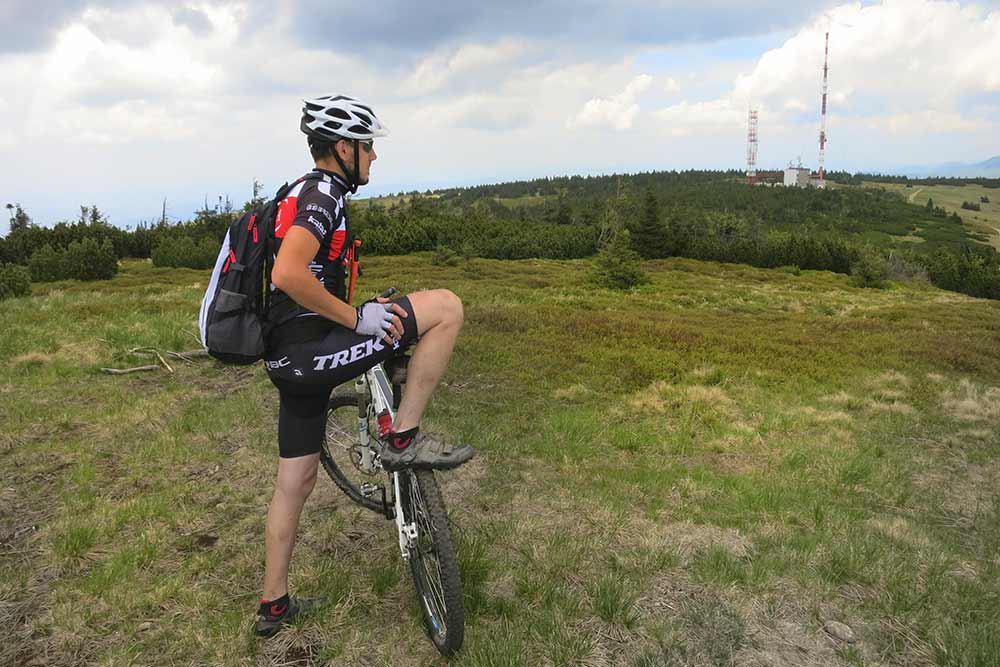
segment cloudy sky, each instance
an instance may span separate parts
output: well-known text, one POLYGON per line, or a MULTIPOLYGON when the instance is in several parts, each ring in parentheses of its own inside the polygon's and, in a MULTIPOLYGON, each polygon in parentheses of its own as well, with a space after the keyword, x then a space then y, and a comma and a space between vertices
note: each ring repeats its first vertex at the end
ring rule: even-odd
POLYGON ((254 177, 269 191, 312 166, 298 124, 302 96, 349 93, 371 103, 393 134, 379 142, 372 183, 362 194, 576 173, 696 168, 742 168, 745 163, 746 115, 750 104, 760 109, 760 165, 777 168, 798 157, 815 166, 824 32, 830 31, 830 98, 827 163, 830 169, 871 170, 954 161, 977 162, 1000 152, 1000 1, 944 2, 909 0, 846 4, 819 0, 691 3, 674 0, 568 0, 471 3, 466 1, 333 3, 328 0, 162 1, 0 0, 0 204, 19 201, 41 225, 75 217, 80 204, 96 204, 121 226, 158 217, 164 197, 171 219, 186 219, 205 202, 227 194, 238 204, 248 198, 254 177))

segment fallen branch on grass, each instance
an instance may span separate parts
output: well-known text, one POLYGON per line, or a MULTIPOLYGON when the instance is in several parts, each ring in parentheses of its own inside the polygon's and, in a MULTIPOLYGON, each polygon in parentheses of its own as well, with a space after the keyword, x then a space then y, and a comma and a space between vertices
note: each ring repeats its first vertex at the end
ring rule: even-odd
POLYGON ((100 371, 114 375, 121 375, 141 371, 160 370, 160 365, 148 365, 146 366, 125 369, 101 368, 100 371))
MULTIPOLYGON (((141 355, 156 356, 163 366, 168 372, 173 373, 173 369, 160 352, 153 348, 136 348, 128 350, 128 354, 141 355)), ((208 352, 203 349, 197 349, 181 352, 167 351, 166 354, 172 357, 181 359, 190 363, 193 357, 208 356, 208 352)), ((100 370, 108 374, 119 375, 142 371, 150 371, 159 369, 160 365, 149 365, 139 367, 124 369, 102 368, 100 370)))

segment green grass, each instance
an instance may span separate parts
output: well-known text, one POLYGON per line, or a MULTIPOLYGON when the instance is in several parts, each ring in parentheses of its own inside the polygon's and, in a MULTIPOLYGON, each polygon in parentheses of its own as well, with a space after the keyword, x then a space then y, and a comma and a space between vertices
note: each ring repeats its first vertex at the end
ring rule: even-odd
MULTIPOLYGON (((586 284, 587 261, 473 261, 470 266, 433 266, 428 254, 367 260, 362 294, 394 285, 406 291, 447 285, 464 299, 466 325, 425 420, 431 428, 477 445, 479 457, 459 472, 441 475, 462 565, 468 620, 466 648, 456 665, 606 665, 893 664, 992 665, 1000 661, 1000 495, 1000 436, 1000 305, 918 285, 893 284, 886 290, 853 289, 846 277, 824 272, 792 272, 674 259, 647 263, 653 283, 627 293, 596 290, 586 284), (821 628, 830 619, 850 624, 858 643, 835 646, 821 628)), ((260 369, 171 361, 175 371, 112 377, 96 369, 151 364, 136 348, 193 349, 196 312, 208 273, 129 262, 112 282, 35 284, 33 296, 4 302, 5 335, 0 341, 0 619, 12 632, 0 650, 0 664, 441 664, 420 628, 419 609, 389 523, 351 504, 322 478, 303 515, 291 573, 294 591, 322 600, 317 612, 268 643, 255 641, 250 630, 263 567, 262 534, 276 463, 275 392, 260 369), (201 618, 197 629, 176 620, 201 618)))
POLYGON ((909 187, 903 184, 875 183, 868 185, 899 193, 914 204, 926 205, 929 199, 933 200, 935 206, 943 208, 950 213, 958 213, 969 230, 983 236, 983 240, 1000 249, 1000 194, 997 190, 971 184, 958 186, 950 185, 939 185, 927 186, 913 185, 909 187), (981 205, 981 211, 969 211, 961 208, 962 203, 967 201, 981 205), (979 203, 982 196, 990 198, 990 203, 979 203))

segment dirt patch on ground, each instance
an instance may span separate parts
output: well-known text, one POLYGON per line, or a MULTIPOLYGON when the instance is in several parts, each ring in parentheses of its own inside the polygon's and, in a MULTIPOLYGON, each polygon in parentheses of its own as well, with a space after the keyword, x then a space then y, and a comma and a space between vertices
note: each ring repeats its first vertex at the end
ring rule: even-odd
POLYGON ((943 525, 966 530, 971 530, 985 512, 994 512, 998 488, 1000 490, 1000 461, 994 461, 986 464, 968 463, 964 452, 959 449, 953 449, 953 455, 945 465, 934 469, 930 466, 921 466, 922 471, 914 480, 917 487, 940 496, 940 504, 936 512, 935 521, 943 525))
POLYGON ((627 530, 638 543, 646 547, 672 549, 679 557, 683 563, 688 563, 695 553, 711 547, 722 547, 738 558, 746 558, 752 551, 752 543, 749 538, 735 529, 723 528, 710 524, 696 524, 688 521, 680 522, 657 523, 645 521, 635 521, 627 530))
POLYGON ((899 542, 918 547, 925 548, 930 546, 931 542, 921 530, 910 521, 902 517, 887 517, 885 518, 873 518, 868 521, 868 525, 879 532, 899 542))
MULTIPOLYGON (((750 595, 733 590, 723 592, 698 585, 677 572, 671 572, 654 580, 647 592, 639 599, 637 606, 644 616, 659 619, 665 628, 639 643, 631 664, 688 667, 723 664, 744 667, 823 667, 856 664, 838 655, 838 646, 846 648, 845 643, 834 639, 823 627, 829 621, 846 622, 839 612, 814 600, 790 582, 779 591, 750 595)), ((856 636, 854 646, 860 655, 865 655, 864 638, 868 629, 851 619, 847 624, 856 636)))

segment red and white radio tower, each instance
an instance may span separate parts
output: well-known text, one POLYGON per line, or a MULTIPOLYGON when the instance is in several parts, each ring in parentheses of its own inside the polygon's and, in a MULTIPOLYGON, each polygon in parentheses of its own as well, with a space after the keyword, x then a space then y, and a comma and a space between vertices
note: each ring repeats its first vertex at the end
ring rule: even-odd
POLYGON ((829 32, 825 33, 825 44, 823 74, 822 100, 821 107, 821 124, 819 136, 819 150, 818 173, 820 188, 824 183, 824 173, 825 151, 826 136, 825 131, 826 127, 827 107, 828 77, 828 60, 829 32))
POLYGON ((753 185, 757 180, 757 173, 756 168, 758 141, 758 111, 754 109, 749 109, 748 126, 747 153, 747 184, 753 185))

